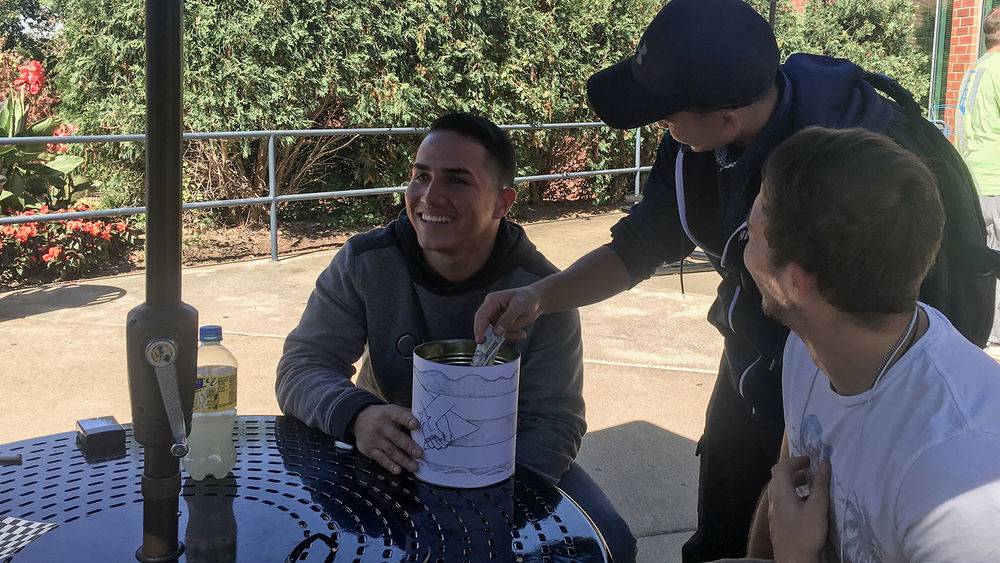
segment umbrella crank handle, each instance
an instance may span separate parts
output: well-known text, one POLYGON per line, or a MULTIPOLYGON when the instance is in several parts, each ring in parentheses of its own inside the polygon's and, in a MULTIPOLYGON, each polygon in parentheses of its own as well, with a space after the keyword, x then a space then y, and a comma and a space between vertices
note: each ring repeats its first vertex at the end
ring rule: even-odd
POLYGON ((16 455, 0 455, 0 467, 7 466, 18 465, 22 465, 22 457, 21 453, 16 455))
POLYGON ((175 362, 177 354, 177 347, 174 341, 169 339, 157 339, 150 342, 147 346, 145 355, 148 363, 153 367, 164 405, 174 442, 170 449, 171 454, 179 459, 188 453, 188 445, 186 441, 186 431, 181 403, 175 362))

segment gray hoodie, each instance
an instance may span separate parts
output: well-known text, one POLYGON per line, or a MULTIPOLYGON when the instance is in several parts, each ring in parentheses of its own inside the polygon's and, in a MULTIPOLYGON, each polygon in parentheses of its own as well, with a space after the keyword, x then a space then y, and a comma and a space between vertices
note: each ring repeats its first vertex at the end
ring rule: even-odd
MULTIPOLYGON (((412 349, 420 343, 435 340, 472 338, 473 316, 488 292, 526 285, 557 271, 532 245, 521 227, 502 219, 492 255, 482 269, 464 282, 452 283, 439 276, 425 262, 412 226, 404 212, 389 226, 351 237, 319 277, 298 326, 288 335, 277 371, 276 391, 280 410, 335 437, 354 442, 350 429, 357 414, 368 405, 389 403, 410 407, 412 387, 412 349), (355 383, 353 365, 362 355, 366 356, 355 383)), ((586 429, 582 384, 582 345, 578 311, 543 315, 526 329, 527 337, 515 344, 521 355, 516 462, 556 483, 574 460, 586 429)))

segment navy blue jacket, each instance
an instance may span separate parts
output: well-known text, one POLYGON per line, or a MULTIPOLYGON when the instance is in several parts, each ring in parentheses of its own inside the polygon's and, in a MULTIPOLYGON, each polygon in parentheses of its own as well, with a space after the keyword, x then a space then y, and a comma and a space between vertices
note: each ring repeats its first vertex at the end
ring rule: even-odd
POLYGON ((723 279, 708 319, 724 335, 727 369, 752 411, 770 424, 780 423, 782 416, 780 374, 782 351, 789 329, 762 314, 760 294, 743 264, 744 239, 739 232, 760 189, 762 163, 774 147, 793 133, 808 126, 859 127, 888 134, 903 115, 897 105, 881 95, 861 77, 862 69, 847 60, 800 54, 789 57, 778 73, 779 101, 772 116, 754 142, 731 165, 721 168, 712 152, 694 152, 665 134, 649 177, 643 187, 643 199, 613 227, 611 247, 625 263, 633 285, 651 276, 660 263, 677 261, 690 254, 695 245, 703 249, 723 279))

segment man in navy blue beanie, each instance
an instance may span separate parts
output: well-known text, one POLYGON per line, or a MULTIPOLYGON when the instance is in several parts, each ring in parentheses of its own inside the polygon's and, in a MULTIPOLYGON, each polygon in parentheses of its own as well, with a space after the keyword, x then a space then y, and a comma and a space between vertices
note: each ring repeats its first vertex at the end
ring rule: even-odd
POLYGON ((611 127, 625 129, 655 123, 667 128, 640 202, 612 230, 612 242, 585 255, 568 269, 522 288, 490 294, 476 314, 475 331, 480 338, 491 322, 496 333, 515 339, 538 315, 598 302, 650 278, 660 263, 678 261, 700 246, 723 279, 708 318, 726 338, 719 376, 708 409, 705 431, 696 451, 700 458, 698 529, 682 549, 685 562, 744 556, 752 515, 778 455, 784 425, 781 396, 782 352, 789 330, 761 312, 761 295, 742 262, 747 214, 760 189, 761 165, 772 149, 791 134, 808 126, 859 127, 888 135, 928 163, 941 187, 950 224, 942 252, 957 253, 939 262, 921 288, 921 300, 941 310, 966 337, 983 347, 991 322, 995 275, 975 259, 961 260, 985 250, 985 231, 970 175, 951 145, 923 118, 911 95, 890 78, 870 73, 845 60, 799 53, 780 65, 775 36, 766 21, 742 0, 673 0, 660 11, 640 39, 635 55, 590 77, 587 94, 596 113, 611 127))

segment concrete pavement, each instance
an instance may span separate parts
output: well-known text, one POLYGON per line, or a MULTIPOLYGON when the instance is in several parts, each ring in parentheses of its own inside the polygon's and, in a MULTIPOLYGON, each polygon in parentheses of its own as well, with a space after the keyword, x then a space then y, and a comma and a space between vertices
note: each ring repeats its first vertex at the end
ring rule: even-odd
MULTIPOLYGON (((704 415, 722 348, 722 338, 705 319, 719 280, 714 272, 685 274, 686 296, 680 293, 678 275, 658 276, 611 299, 582 309, 588 430, 578 459, 614 502, 639 539, 639 562, 680 561, 680 546, 695 528, 698 461, 693 452, 704 425, 704 415)), ((126 373, 124 324, 127 312, 144 301, 144 273, 0 293, 0 378, 4 391, 0 404, 0 444, 73 429, 77 419, 113 415, 121 422, 131 421, 126 373)), ((279 414, 273 391, 275 370, 285 335, 295 326, 315 280, 337 248, 270 261, 260 260, 184 269, 183 300, 199 310, 201 324, 222 324, 226 345, 240 362, 238 411, 242 414, 279 414)), ((609 239, 609 229, 621 213, 529 224, 527 234, 551 261, 561 268, 609 239)))

